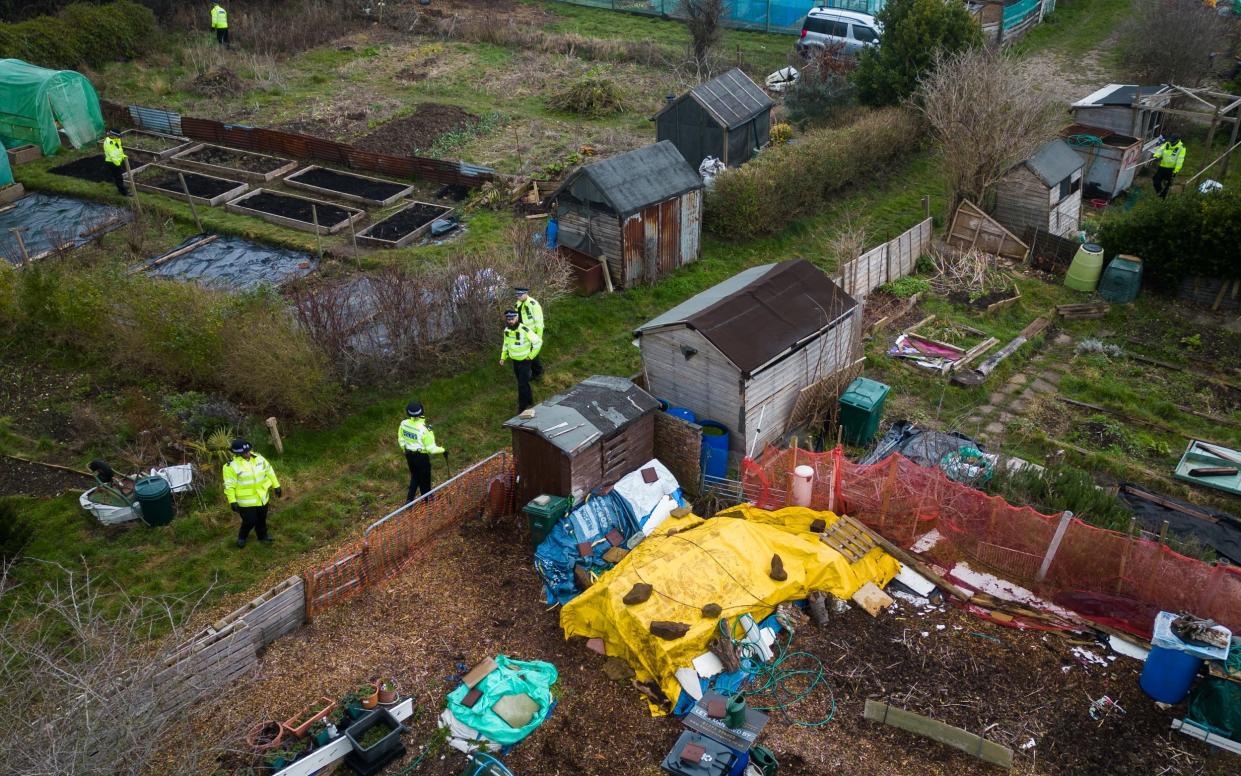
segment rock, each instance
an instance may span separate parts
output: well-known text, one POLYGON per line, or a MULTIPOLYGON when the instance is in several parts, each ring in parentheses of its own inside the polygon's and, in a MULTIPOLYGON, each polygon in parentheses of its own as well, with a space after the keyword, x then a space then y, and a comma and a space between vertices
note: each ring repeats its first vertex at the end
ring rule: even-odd
POLYGON ((717 633, 708 644, 708 650, 720 660, 724 672, 733 672, 739 670, 740 663, 732 640, 719 633, 717 628, 717 633))
POLYGON ((575 564, 573 571, 573 577, 575 586, 580 591, 584 591, 590 587, 593 583, 589 573, 581 564, 575 564))
POLYGON ((613 564, 619 563, 628 553, 629 551, 622 547, 610 547, 602 556, 602 559, 606 562, 613 564))
POLYGON ((682 518, 689 515, 693 512, 689 506, 677 507, 670 511, 670 516, 676 518, 682 518))
POLYGON ((618 657, 611 656, 606 658, 602 668, 603 673, 610 679, 614 681, 626 681, 636 676, 635 672, 625 661, 618 657))
POLYGON ((684 636, 690 628, 689 624, 669 621, 658 621, 652 621, 649 627, 651 634, 665 640, 675 640, 684 636))
POLYGON ((710 603, 702 607, 701 611, 703 618, 714 619, 718 619, 722 613, 722 607, 718 604, 714 603, 710 603))
POLYGON ((623 597, 623 603, 629 606, 637 605, 646 601, 651 597, 653 590, 652 586, 646 583, 635 583, 629 592, 623 597))
POLYGON ((587 640, 586 645, 588 649, 595 652, 600 655, 606 655, 606 649, 604 641, 600 638, 592 638, 587 640))
POLYGON ((816 626, 822 627, 827 625, 829 620, 825 593, 821 591, 811 591, 807 599, 807 608, 811 618, 816 626))
POLYGON ((810 526, 810 531, 814 533, 821 533, 826 530, 827 525, 825 520, 821 519, 814 519, 810 526))
POLYGON ((784 581, 788 579, 788 575, 784 568, 782 558, 777 554, 773 554, 771 561, 771 565, 769 575, 773 580, 780 581, 784 581))

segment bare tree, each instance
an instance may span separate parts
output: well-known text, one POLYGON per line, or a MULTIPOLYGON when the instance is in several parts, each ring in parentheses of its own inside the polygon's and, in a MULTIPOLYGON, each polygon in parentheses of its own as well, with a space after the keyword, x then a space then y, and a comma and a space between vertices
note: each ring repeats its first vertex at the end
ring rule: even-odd
POLYGON ((1041 89, 1040 77, 1027 62, 992 48, 980 47, 937 57, 929 74, 921 78, 912 102, 914 108, 924 116, 939 147, 950 189, 950 214, 965 197, 981 203, 994 185, 1014 166, 1027 158, 1054 135, 1065 120, 1051 95, 1041 89))
POLYGON ((721 41, 724 30, 723 21, 726 11, 724 0, 681 0, 680 12, 685 18, 690 37, 690 52, 700 78, 710 73, 709 59, 712 49, 721 41))
POLYGON ((1222 17, 1198 0, 1138 0, 1123 30, 1122 44, 1123 62, 1134 78, 1144 83, 1172 83, 1196 87, 1211 72, 1212 54, 1223 54, 1227 48, 1227 36, 1230 25, 1235 26, 1237 22, 1231 17, 1222 17))
POLYGON ((150 772, 202 773, 214 770, 215 759, 224 749, 225 733, 214 741, 197 738, 193 745, 170 753, 167 739, 178 730, 184 715, 175 710, 164 710, 151 698, 169 646, 181 642, 188 634, 187 622, 197 605, 194 601, 135 599, 118 592, 106 594, 87 572, 79 574, 65 570, 59 581, 51 582, 26 601, 14 601, 22 588, 11 586, 6 569, 0 575, 0 602, 9 613, 0 631, 0 710, 7 722, 0 729, 0 772, 33 776, 136 776, 150 772))

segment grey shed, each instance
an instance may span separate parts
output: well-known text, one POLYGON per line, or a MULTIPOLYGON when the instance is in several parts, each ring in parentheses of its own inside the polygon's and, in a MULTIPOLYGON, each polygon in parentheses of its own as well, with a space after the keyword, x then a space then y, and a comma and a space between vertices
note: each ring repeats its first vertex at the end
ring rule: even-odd
POLYGON ((733 168, 751 159, 755 150, 768 144, 770 133, 770 112, 774 103, 763 90, 739 69, 734 68, 704 83, 694 87, 665 106, 655 117, 658 141, 670 140, 696 171, 706 156, 714 156, 733 168))
POLYGON ((992 215, 1000 223, 1015 234, 1023 234, 1027 228, 1040 229, 1061 237, 1071 237, 1079 229, 1081 205, 1084 161, 1064 140, 1056 139, 1043 145, 1031 157, 1008 172, 995 188, 995 207, 992 215))
POLYGON ((699 418, 717 421, 729 429, 731 450, 746 454, 782 436, 803 390, 853 364, 861 345, 857 336, 860 312, 857 302, 822 271, 804 259, 752 267, 687 300, 636 329, 649 391, 672 405, 692 410, 699 418))
POLYGON ((533 418, 513 417, 503 424, 511 429, 516 468, 519 505, 541 494, 582 497, 601 485, 611 484, 653 458, 654 432, 654 412, 659 409, 659 402, 627 378, 593 375, 562 394, 556 395, 535 406, 533 418))
POLYGON ((1172 88, 1164 85, 1145 85, 1108 84, 1069 106, 1074 122, 1085 126, 1108 130, 1114 133, 1136 138, 1144 143, 1144 149, 1153 145, 1155 140, 1163 131, 1164 117, 1161 108, 1169 106, 1173 92, 1172 88))
POLYGON ((559 244, 568 251, 586 257, 586 261, 605 261, 613 288, 626 288, 643 281, 651 282, 676 268, 699 258, 703 182, 671 143, 665 141, 583 166, 571 172, 552 195, 559 228, 559 244))

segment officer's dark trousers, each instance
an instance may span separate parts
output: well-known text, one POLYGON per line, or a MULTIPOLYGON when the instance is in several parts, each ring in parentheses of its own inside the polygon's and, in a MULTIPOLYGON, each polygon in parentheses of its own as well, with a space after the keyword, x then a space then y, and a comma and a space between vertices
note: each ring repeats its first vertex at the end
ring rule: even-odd
POLYGON ((405 504, 411 502, 421 493, 425 495, 431 491, 431 464, 430 457, 427 453, 406 451, 405 455, 410 474, 410 481, 405 504))
POLYGON ((1153 186, 1155 191, 1160 198, 1166 198, 1170 190, 1174 175, 1173 168, 1159 167, 1156 171, 1153 177, 1153 186))
POLYGON ((123 163, 120 165, 105 162, 105 166, 108 170, 109 174, 117 189, 122 196, 127 196, 129 194, 124 175, 124 168, 123 163))
POLYGON ((517 385, 517 396, 518 414, 534 404, 530 383, 532 376, 532 369, 531 360, 513 360, 512 362, 517 385))
POLYGON ((252 507, 240 507, 241 524, 238 537, 241 541, 247 539, 252 529, 260 540, 264 540, 268 538, 266 522, 268 511, 268 505, 252 507))
POLYGON ((217 28, 216 31, 217 43, 222 46, 229 47, 229 33, 228 28, 217 28))

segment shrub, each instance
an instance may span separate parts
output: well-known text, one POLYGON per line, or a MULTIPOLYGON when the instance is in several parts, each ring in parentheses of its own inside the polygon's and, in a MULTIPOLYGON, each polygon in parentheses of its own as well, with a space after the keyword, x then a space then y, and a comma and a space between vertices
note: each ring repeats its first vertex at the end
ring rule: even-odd
POLYGON ((843 43, 825 48, 804 64, 800 72, 800 77, 786 92, 785 105, 791 121, 800 125, 825 118, 839 109, 854 103, 855 90, 848 77, 854 66, 852 60, 843 56, 843 43))
POLYGON ((926 278, 914 276, 908 276, 879 286, 876 290, 901 299, 909 298, 917 294, 926 292, 931 289, 931 284, 926 278))
POLYGON ((793 133, 792 127, 787 123, 781 122, 771 126, 770 131, 770 141, 772 145, 777 146, 786 144, 791 140, 793 133))
POLYGON ((1108 213, 1101 223, 1099 236, 1107 257, 1122 253, 1138 256, 1143 260, 1144 285, 1165 293, 1175 293, 1186 277, 1241 278, 1241 262, 1236 262, 1237 246, 1241 244, 1241 189, 1233 188, 1202 195, 1192 190, 1163 199, 1152 198, 1140 202, 1129 212, 1108 213))
POLYGON ((1076 517, 1092 525, 1117 530, 1128 528, 1131 512, 1118 498, 1099 488, 1088 471, 1063 464, 1040 471, 1028 468, 1013 471, 1003 466, 997 467, 993 477, 986 485, 987 492, 1001 496, 1012 505, 1025 505, 1045 514, 1055 515, 1066 510, 1072 511, 1076 517))
POLYGON ((593 118, 622 113, 625 108, 624 96, 618 86, 610 79, 604 76, 598 69, 592 68, 589 72, 560 91, 550 96, 547 101, 551 109, 593 118))
POLYGON ((10 500, 2 500, 0 504, 0 566, 13 562, 19 558, 33 533, 33 529, 27 520, 19 513, 16 503, 10 500))
POLYGON ((1231 19, 1217 14, 1215 7, 1208 7, 1198 0, 1138 0, 1122 30, 1120 49, 1123 63, 1129 69, 1127 74, 1141 83, 1196 83, 1209 72, 1215 52, 1228 49, 1228 38, 1231 19))
POLYGON ((40 16, 11 24, 0 24, 0 58, 19 58, 44 67, 58 69, 74 69, 86 65, 96 68, 111 61, 136 57, 148 52, 155 41, 156 25, 151 10, 130 0, 117 0, 104 5, 77 3, 68 6, 55 16, 40 16))
POLYGON ((706 201, 706 225, 712 232, 730 239, 747 239, 776 232, 794 219, 817 211, 829 196, 916 150, 920 126, 910 113, 896 108, 871 112, 846 128, 813 130, 801 135, 796 143, 768 148, 755 159, 740 168, 727 170, 716 177, 706 201))
POLYGON ((981 29, 960 0, 891 0, 875 17, 883 27, 882 45, 861 52, 855 78, 860 100, 869 105, 895 105, 913 94, 922 75, 930 70, 936 55, 946 54, 981 45, 983 41, 981 29))

